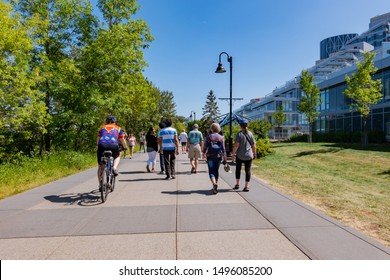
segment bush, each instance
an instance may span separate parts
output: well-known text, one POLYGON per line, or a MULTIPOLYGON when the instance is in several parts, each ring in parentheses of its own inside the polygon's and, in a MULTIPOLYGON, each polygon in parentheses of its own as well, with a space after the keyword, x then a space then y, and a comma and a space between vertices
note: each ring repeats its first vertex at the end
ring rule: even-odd
POLYGON ((288 141, 291 142, 307 142, 308 140, 308 135, 306 134, 299 135, 297 134, 293 134, 295 135, 291 135, 288 141))
POLYGON ((271 147, 271 143, 270 143, 269 139, 263 139, 261 138, 257 140, 256 144, 257 158, 265 157, 267 155, 273 153, 273 151, 271 147))

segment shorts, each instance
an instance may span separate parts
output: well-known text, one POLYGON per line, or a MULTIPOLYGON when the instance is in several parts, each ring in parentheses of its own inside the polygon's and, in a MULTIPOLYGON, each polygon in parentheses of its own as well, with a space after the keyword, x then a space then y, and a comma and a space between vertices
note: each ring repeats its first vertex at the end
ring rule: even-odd
POLYGON ((191 158, 199 159, 201 156, 201 149, 200 144, 190 144, 188 156, 188 158, 193 159, 191 158))
POLYGON ((101 165, 101 159, 103 155, 103 152, 109 150, 112 152, 114 159, 115 159, 120 156, 119 146, 117 145, 103 145, 99 144, 98 146, 97 157, 98 164, 101 165))

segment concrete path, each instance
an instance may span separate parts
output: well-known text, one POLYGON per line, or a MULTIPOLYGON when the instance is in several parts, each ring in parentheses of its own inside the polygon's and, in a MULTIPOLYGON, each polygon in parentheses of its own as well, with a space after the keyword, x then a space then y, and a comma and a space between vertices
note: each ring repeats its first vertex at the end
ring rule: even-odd
POLYGON ((211 259, 230 260, 243 259, 294 260, 317 259, 327 260, 390 259, 389 248, 330 218, 253 178, 250 192, 233 191, 234 174, 220 170, 219 194, 212 195, 206 164, 201 162, 198 174, 190 174, 190 165, 186 155, 179 155, 177 162, 177 179, 166 181, 164 175, 146 172, 147 153, 138 153, 131 159, 121 160, 120 171, 115 191, 108 196, 108 201, 102 204, 99 195, 95 168, 80 173, 0 201, 0 259, 26 260, 45 259, 94 260, 98 259, 131 260, 204 260, 211 259))

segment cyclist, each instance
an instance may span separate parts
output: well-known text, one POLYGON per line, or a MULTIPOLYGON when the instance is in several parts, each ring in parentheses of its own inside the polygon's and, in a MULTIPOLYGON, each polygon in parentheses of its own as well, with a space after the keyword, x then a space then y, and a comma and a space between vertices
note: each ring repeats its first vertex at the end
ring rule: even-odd
POLYGON ((120 161, 120 157, 119 142, 123 145, 123 149, 126 150, 127 148, 126 142, 124 138, 125 133, 120 127, 116 125, 116 116, 109 116, 106 120, 106 125, 102 126, 98 132, 97 145, 98 148, 97 153, 97 158, 99 167, 98 170, 98 181, 100 184, 101 177, 105 166, 101 163, 101 159, 104 151, 110 150, 114 158, 113 172, 116 177, 118 173, 117 169, 120 161))

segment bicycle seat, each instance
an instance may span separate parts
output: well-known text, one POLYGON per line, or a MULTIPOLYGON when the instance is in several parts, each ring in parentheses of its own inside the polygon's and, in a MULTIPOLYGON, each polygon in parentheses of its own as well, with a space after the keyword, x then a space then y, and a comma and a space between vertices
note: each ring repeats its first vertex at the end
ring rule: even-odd
POLYGON ((112 156, 112 151, 108 150, 106 151, 104 151, 103 154, 105 157, 109 157, 112 156))

